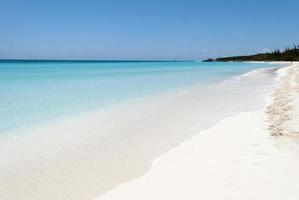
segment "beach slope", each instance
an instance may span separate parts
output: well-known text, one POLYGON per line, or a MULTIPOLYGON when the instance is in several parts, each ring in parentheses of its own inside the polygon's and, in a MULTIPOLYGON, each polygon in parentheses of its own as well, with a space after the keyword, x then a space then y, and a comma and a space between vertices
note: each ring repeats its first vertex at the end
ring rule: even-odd
MULTIPOLYGON (((286 140, 271 135, 271 123, 274 123, 268 109, 276 103, 275 97, 279 91, 275 90, 271 104, 267 110, 263 110, 244 113, 226 119, 222 121, 215 127, 199 134, 172 151, 158 158, 154 163, 151 169, 148 173, 141 177, 119 186, 102 196, 97 198, 97 200, 118 200, 122 199, 139 200, 166 199, 179 200, 183 199, 194 200, 202 199, 213 200, 217 199, 230 200, 250 200, 254 199, 259 200, 279 200, 283 199, 296 200, 299 198, 299 144, 291 137, 286 140)), ((295 63, 285 71, 281 71, 279 77, 280 81, 277 88, 285 87, 285 80, 290 81, 288 91, 292 95, 287 95, 288 101, 292 106, 292 111, 288 117, 288 127, 292 127, 292 133, 295 133, 298 111, 298 91, 294 91, 298 86, 298 76, 294 75, 298 72, 298 65, 295 63)))

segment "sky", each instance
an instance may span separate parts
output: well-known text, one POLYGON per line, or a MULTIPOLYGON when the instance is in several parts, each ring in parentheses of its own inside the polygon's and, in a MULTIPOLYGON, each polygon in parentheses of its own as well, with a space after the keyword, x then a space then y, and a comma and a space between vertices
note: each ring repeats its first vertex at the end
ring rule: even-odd
POLYGON ((299 43, 299 0, 176 0, 31 0, 0 0, 0 59, 87 59, 122 60, 126 59, 151 60, 194 60, 215 57, 252 54, 274 49, 279 49, 299 43))

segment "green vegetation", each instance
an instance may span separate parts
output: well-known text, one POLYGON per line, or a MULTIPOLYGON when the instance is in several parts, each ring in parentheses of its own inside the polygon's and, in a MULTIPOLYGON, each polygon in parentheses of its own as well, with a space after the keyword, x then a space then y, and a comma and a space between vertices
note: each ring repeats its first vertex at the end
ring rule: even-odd
POLYGON ((275 50, 270 53, 262 53, 253 55, 245 56, 223 57, 223 58, 212 59, 210 58, 206 60, 203 61, 206 62, 220 62, 239 61, 299 61, 299 45, 295 45, 291 48, 284 48, 286 49, 282 51, 278 50, 275 50))

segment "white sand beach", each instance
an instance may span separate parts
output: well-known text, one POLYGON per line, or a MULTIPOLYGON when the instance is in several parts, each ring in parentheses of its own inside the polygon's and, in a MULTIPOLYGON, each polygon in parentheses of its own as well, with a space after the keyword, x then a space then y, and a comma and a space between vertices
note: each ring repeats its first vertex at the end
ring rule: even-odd
POLYGON ((281 199, 282 195, 298 200, 297 168, 298 164, 298 145, 290 142, 296 141, 286 133, 284 137, 274 137, 268 130, 274 122, 277 131, 283 127, 270 116, 280 116, 282 106, 275 106, 277 97, 271 100, 270 95, 281 94, 281 85, 285 94, 293 93, 286 101, 284 95, 278 99, 293 107, 287 110, 284 126, 292 127, 292 134, 297 130, 294 125, 298 118, 295 118, 297 97, 297 68, 272 65, 265 68, 258 68, 243 74, 235 73, 231 78, 208 84, 201 84, 150 96, 146 98, 121 104, 103 111, 97 110, 81 113, 65 119, 58 119, 36 127, 21 130, 13 134, 6 134, 1 137, 0 154, 0 190, 0 199, 10 200, 39 199, 47 200, 84 199, 195 199, 257 199, 262 196, 266 199, 281 199), (290 72, 293 78, 286 78, 290 72), (282 187, 283 183, 289 187, 282 187))
POLYGON ((299 144, 295 138, 298 138, 299 110, 299 63, 294 63, 289 67, 279 69, 279 83, 272 96, 273 97, 267 109, 243 113, 223 120, 213 128, 200 133, 178 147, 156 159, 149 172, 139 178, 120 185, 104 195, 97 198, 97 200, 154 200, 164 199, 179 200, 183 199, 228 200, 280 200, 284 199, 293 200, 299 200, 299 144))
POLYGON ((299 0, 274 1, 270 0, 252 1, 173 0, 169 1, 149 0, 128 1, 116 0, 81 1, 65 0, 0 0, 0 200, 299 200, 299 11, 299 0))

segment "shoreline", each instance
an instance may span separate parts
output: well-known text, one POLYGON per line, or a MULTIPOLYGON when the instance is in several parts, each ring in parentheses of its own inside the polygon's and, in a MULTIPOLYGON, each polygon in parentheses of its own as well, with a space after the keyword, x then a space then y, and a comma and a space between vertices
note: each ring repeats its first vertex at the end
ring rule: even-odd
MULTIPOLYGON (((267 109, 258 111, 247 112, 221 120, 215 127, 201 132, 172 150, 156 159, 153 163, 150 171, 141 177, 118 186, 111 191, 95 199, 97 200, 136 199, 172 199, 174 200, 188 197, 188 199, 225 199, 229 200, 252 199, 287 199, 296 200, 299 196, 299 185, 297 181, 299 177, 299 173, 296 168, 299 164, 299 146, 292 146, 290 140, 282 146, 277 138, 273 138, 269 132, 271 132, 271 117, 269 117, 269 109, 276 106, 277 93, 281 93, 281 89, 282 81, 286 81, 290 75, 289 69, 298 69, 298 63, 294 63, 290 66, 287 66, 278 70, 278 82, 271 96, 271 101, 267 103, 267 109)), ((297 92, 296 105, 296 109, 292 110, 298 114, 289 121, 288 126, 294 129, 294 123, 298 122, 299 111, 298 96, 297 92)), ((299 93, 298 87, 299 81, 296 87, 299 93)), ((298 132, 298 126, 295 127, 298 132)), ((275 112, 282 113, 276 110, 275 112)), ((294 91, 294 84, 292 90, 294 91)))
POLYGON ((17 138, 9 143, 1 146, 0 156, 5 162, 0 165, 2 181, 0 178, 0 194, 5 194, 7 199, 23 199, 35 197, 45 199, 89 199, 90 195, 95 194, 99 195, 112 189, 116 186, 141 176, 147 173, 152 161, 188 140, 200 131, 208 129, 227 117, 240 113, 246 110, 256 110, 260 105, 264 105, 263 95, 272 88, 271 84, 273 69, 262 71, 258 76, 254 74, 238 79, 226 80, 220 84, 209 86, 192 87, 186 91, 179 92, 172 95, 166 95, 160 99, 148 99, 137 104, 133 102, 131 106, 120 106, 108 115, 101 113, 91 113, 60 123, 56 126, 37 129, 38 134, 28 135, 23 138, 17 138), (131 113, 129 119, 127 113, 131 113))

